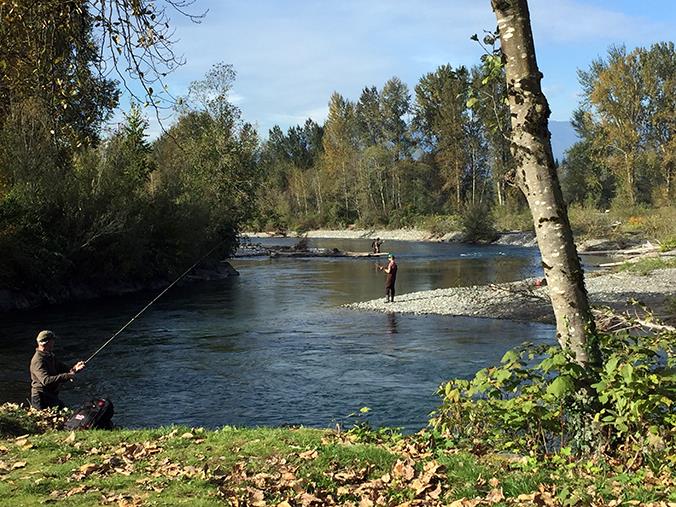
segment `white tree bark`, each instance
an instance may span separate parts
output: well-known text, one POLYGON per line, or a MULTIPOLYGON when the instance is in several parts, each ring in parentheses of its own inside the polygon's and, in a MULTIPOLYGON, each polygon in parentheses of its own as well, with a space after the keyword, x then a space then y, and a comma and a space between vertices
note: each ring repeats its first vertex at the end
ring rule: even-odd
POLYGON ((517 183, 525 195, 532 213, 536 234, 556 320, 557 338, 562 347, 570 351, 579 364, 597 362, 596 331, 585 288, 583 273, 577 253, 553 158, 548 127, 549 107, 540 85, 542 75, 538 70, 530 23, 527 0, 490 0, 497 19, 506 72, 512 131, 511 148, 517 164, 517 183))

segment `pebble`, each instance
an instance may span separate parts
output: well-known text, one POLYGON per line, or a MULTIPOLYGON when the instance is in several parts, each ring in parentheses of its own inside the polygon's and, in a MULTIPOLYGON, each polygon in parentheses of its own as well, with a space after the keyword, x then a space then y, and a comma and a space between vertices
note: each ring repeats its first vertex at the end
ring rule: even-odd
MULTIPOLYGON (((369 301, 343 305, 350 309, 400 313, 472 316, 529 321, 553 322, 553 315, 547 287, 534 287, 535 278, 514 282, 479 286, 457 287, 416 292, 397 296, 394 303, 387 303, 381 298, 369 301)), ((676 268, 656 270, 647 275, 625 272, 603 274, 586 278, 586 287, 592 304, 613 306, 624 305, 633 298, 647 304, 663 301, 668 296, 676 295, 676 268)))

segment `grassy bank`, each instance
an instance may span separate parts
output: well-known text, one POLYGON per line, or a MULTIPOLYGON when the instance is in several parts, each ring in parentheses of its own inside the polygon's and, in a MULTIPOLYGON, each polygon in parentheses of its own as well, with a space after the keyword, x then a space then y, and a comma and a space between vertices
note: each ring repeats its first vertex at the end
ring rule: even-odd
MULTIPOLYGON (((544 458, 492 453, 478 442, 473 448, 461 450, 427 432, 405 437, 386 431, 372 431, 361 426, 346 432, 300 428, 268 429, 242 429, 227 427, 213 431, 197 428, 175 427, 146 430, 90 431, 74 433, 56 431, 20 436, 5 436, 0 442, 0 504, 28 506, 56 502, 72 505, 253 505, 303 506, 332 505, 445 505, 464 506, 487 505, 665 505, 676 500, 669 464, 645 464, 628 470, 624 465, 603 459, 577 461, 561 453, 544 458)), ((15 408, 6 412, 2 427, 7 431, 9 419, 19 417, 22 412, 15 408)), ((13 429, 23 428, 31 416, 22 416, 13 429)))

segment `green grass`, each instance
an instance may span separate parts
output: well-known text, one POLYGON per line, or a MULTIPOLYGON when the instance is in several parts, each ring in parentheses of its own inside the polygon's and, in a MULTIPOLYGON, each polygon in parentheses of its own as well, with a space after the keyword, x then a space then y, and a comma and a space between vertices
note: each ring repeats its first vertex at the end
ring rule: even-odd
POLYGON ((554 460, 510 459, 497 455, 479 456, 450 447, 427 447, 415 436, 377 443, 360 443, 353 435, 339 434, 328 430, 272 428, 224 428, 212 431, 182 427, 169 427, 149 430, 84 431, 73 434, 61 431, 51 431, 21 440, 11 437, 0 440, 0 505, 33 506, 52 501, 74 506, 99 504, 105 497, 116 505, 120 497, 150 505, 180 505, 203 506, 222 505, 235 498, 242 504, 252 503, 252 491, 260 490, 270 506, 287 499, 292 505, 301 503, 299 494, 315 495, 323 503, 352 501, 358 504, 362 494, 360 488, 372 487, 392 505, 414 499, 416 479, 422 476, 426 465, 433 461, 443 466, 433 484, 442 484, 444 502, 462 498, 487 498, 497 483, 508 498, 537 493, 542 485, 554 494, 563 490, 577 494, 583 503, 616 497, 620 489, 624 499, 651 501, 668 499, 669 481, 655 483, 643 480, 645 471, 614 471, 610 466, 599 466, 591 474, 582 462, 569 464, 554 460), (414 463, 416 478, 407 481, 395 475, 395 464, 402 459, 414 463), (80 473, 86 465, 101 467, 89 473, 80 473), (5 470, 22 461, 26 465, 12 470, 5 470), (280 478, 282 473, 291 474, 289 481, 280 478))
POLYGON ((626 262, 617 267, 619 271, 623 271, 640 274, 645 276, 658 269, 676 268, 676 259, 670 258, 662 258, 657 257, 651 258, 642 259, 636 262, 626 262))

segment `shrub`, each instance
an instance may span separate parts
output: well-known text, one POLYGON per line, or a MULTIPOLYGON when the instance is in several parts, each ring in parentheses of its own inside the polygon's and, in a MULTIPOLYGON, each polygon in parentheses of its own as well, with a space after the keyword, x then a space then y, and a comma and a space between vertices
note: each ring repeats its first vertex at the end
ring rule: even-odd
POLYGON ((464 235, 464 240, 469 242, 494 241, 497 237, 497 233, 494 226, 493 216, 489 207, 485 205, 474 205, 467 208, 462 218, 462 231, 464 235))
POLYGON ((48 430, 55 429, 61 429, 71 413, 68 409, 59 410, 54 408, 45 410, 38 410, 31 408, 25 408, 19 405, 12 403, 0 404, 0 438, 4 438, 28 434, 42 433, 48 430))
POLYGON ((427 231, 436 236, 442 236, 448 233, 458 231, 462 228, 460 216, 456 215, 429 215, 418 220, 417 227, 423 230, 427 231))
POLYGON ((506 206, 496 206, 493 210, 496 228, 500 231, 533 231, 534 229, 532 216, 528 207, 516 210, 506 206))
POLYGON ((622 452, 635 457, 635 461, 643 457, 673 453, 676 418, 673 406, 676 389, 674 350, 674 332, 653 336, 624 334, 600 336, 600 344, 603 360, 600 366, 583 368, 570 360, 569 356, 559 347, 527 344, 505 353, 500 366, 480 370, 472 380, 453 380, 440 387, 443 403, 430 422, 448 438, 460 444, 529 453, 544 454, 566 448, 581 455, 599 451, 613 456, 622 452))

